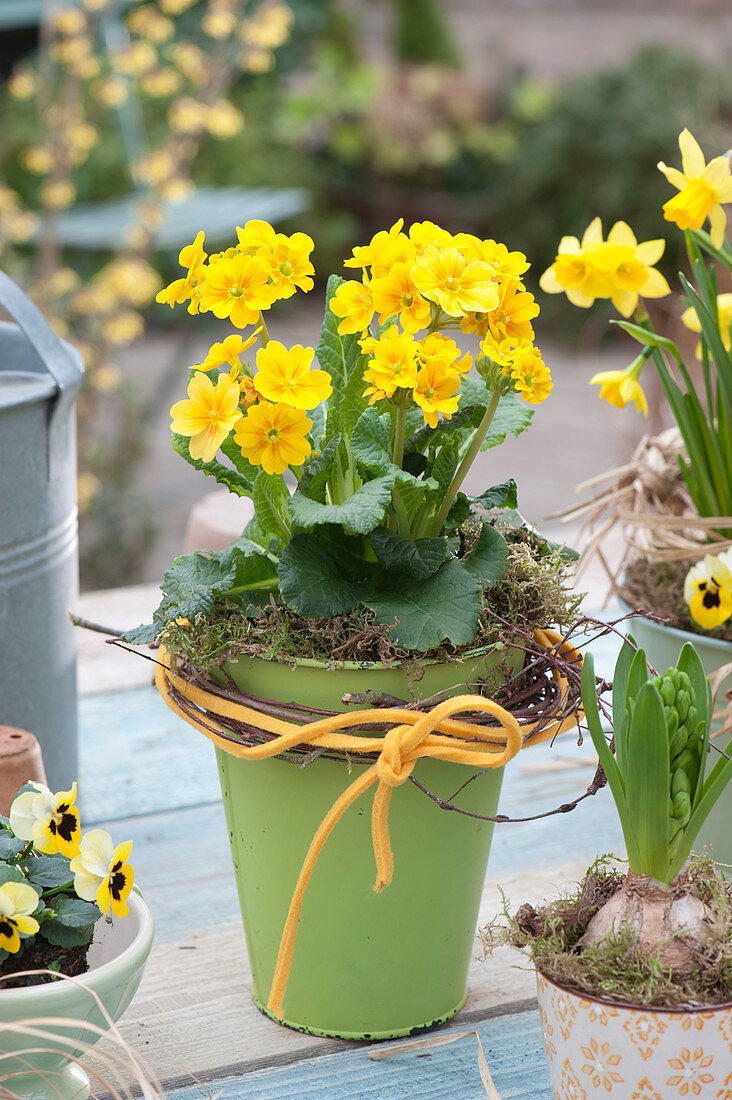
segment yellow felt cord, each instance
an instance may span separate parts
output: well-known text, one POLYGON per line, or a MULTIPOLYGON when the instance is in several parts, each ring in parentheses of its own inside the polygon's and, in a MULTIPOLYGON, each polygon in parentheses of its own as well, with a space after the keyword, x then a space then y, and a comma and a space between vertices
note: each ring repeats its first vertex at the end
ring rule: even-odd
MULTIPOLYGON (((177 673, 174 661, 161 644, 156 672, 157 688, 170 709, 228 753, 242 759, 267 759, 304 744, 357 753, 378 753, 378 759, 341 794, 325 816, 310 845, 293 894, 280 945, 268 1006, 273 1015, 280 1016, 289 976, 304 893, 323 846, 345 811, 373 785, 377 784, 372 807, 372 835, 376 869, 376 891, 384 890, 393 878, 393 857, 388 830, 388 813, 392 790, 407 781, 418 759, 428 757, 479 768, 501 767, 514 757, 523 745, 545 742, 578 723, 575 713, 537 729, 538 723, 519 724, 513 715, 493 701, 474 694, 450 697, 426 712, 396 708, 382 708, 338 714, 300 725, 277 718, 189 683, 177 673), (238 721, 275 735, 274 739, 251 747, 231 740, 214 716, 238 721), (463 712, 487 712, 499 720, 500 727, 489 727, 452 717, 463 712), (344 731, 373 724, 390 726, 385 734, 362 736, 344 731), (172 690, 205 713, 200 715, 181 706, 172 690)), ((536 642, 548 649, 558 646, 565 659, 580 662, 579 652, 552 630, 535 631, 536 642)), ((569 688, 566 681, 555 668, 552 673, 563 701, 569 688)))

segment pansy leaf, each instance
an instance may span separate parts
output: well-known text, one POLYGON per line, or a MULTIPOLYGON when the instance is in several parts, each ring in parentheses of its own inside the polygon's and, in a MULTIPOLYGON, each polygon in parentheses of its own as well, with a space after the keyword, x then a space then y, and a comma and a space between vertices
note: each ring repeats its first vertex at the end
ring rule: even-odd
POLYGON ((80 929, 84 929, 96 923, 101 914, 99 908, 94 902, 86 901, 76 897, 60 895, 52 899, 51 904, 56 913, 56 919, 68 927, 80 929))
POLYGON ((40 855, 28 860, 25 866, 28 879, 32 884, 45 890, 63 886, 72 881, 74 876, 69 867, 69 860, 58 853, 57 855, 40 855))
POLYGON ((9 881, 24 883, 27 881, 25 876, 18 868, 11 864, 0 863, 0 887, 9 881))
POLYGON ((490 524, 484 523, 477 543, 471 553, 462 560, 463 567, 478 580, 484 589, 489 589, 499 581, 503 576, 508 558, 508 546, 502 535, 490 524))
POLYGON ((4 830, 0 834, 0 860, 12 860, 16 858, 25 846, 26 842, 15 837, 4 830))
POLYGON ((340 504, 322 504, 311 499, 302 493, 296 492, 290 500, 290 512, 294 525, 305 530, 311 530, 319 525, 331 524, 340 525, 348 534, 366 534, 379 525, 390 502, 394 478, 392 474, 368 481, 340 504))
POLYGON ((471 502, 478 505, 486 510, 499 509, 517 509, 517 486, 515 480, 511 478, 486 490, 478 496, 471 498, 471 502))
POLYGON ((53 945, 61 947, 69 947, 80 946, 90 942, 94 929, 94 924, 88 924, 82 927, 74 927, 67 924, 55 917, 50 917, 44 921, 42 926, 43 938, 53 945))
POLYGON ((457 645, 468 645, 473 639, 481 611, 481 586, 456 560, 448 560, 428 579, 402 585, 398 591, 380 591, 372 593, 362 601, 374 611, 378 621, 388 629, 392 640, 398 645, 406 649, 424 652, 437 646, 446 639, 457 645))
POLYGON ((378 560, 386 570, 396 573, 410 581, 424 579, 432 575, 448 557, 447 539, 443 537, 410 539, 399 535, 383 527, 377 527, 369 536, 371 545, 378 560))
POLYGON ((313 534, 296 534, 286 547, 279 564, 280 592, 285 603, 300 614, 310 618, 329 617, 353 611, 360 601, 362 590, 361 586, 346 577, 339 569, 337 560, 322 547, 313 534))

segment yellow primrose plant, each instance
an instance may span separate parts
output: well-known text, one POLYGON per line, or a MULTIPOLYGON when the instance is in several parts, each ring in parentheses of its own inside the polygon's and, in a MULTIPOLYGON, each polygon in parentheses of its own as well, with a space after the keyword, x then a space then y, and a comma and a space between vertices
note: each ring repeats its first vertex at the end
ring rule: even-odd
MULTIPOLYGON (((731 344, 732 294, 718 292, 717 267, 732 273, 732 251, 726 239, 725 205, 732 202, 732 178, 728 153, 707 160, 689 130, 680 133, 681 169, 661 163, 657 166, 677 192, 663 206, 664 218, 684 231, 691 277, 679 274, 686 305, 680 320, 700 337, 695 354, 701 365, 701 379, 697 381, 674 341, 654 331, 643 301, 671 293, 665 278, 653 266, 663 255, 663 239, 638 243, 628 224, 617 222, 604 239, 601 220, 595 217, 581 239, 563 237, 553 264, 541 277, 540 285, 546 293, 564 293, 574 305, 588 309, 597 298, 610 299, 624 319, 616 322, 643 347, 640 353, 625 370, 601 372, 591 379, 605 400, 621 409, 631 402, 646 416, 649 407, 640 379, 647 362, 653 362, 685 448, 677 457, 688 493, 699 517, 720 518, 719 526, 708 525, 711 539, 732 538, 732 407, 732 349, 731 344)), ((692 568, 686 580, 685 597, 695 621, 704 628, 715 628, 729 617, 732 606, 732 579, 724 557, 711 554, 692 568)))
POLYGON ((129 861, 132 843, 128 841, 115 847, 109 834, 98 828, 81 835, 76 783, 71 790, 54 793, 37 781, 22 786, 11 805, 9 817, 0 817, 0 996, 5 985, 30 984, 46 979, 38 976, 14 977, 17 972, 35 969, 48 969, 73 974, 84 972, 87 949, 97 921, 110 912, 120 918, 128 914, 127 900, 133 885, 134 873, 129 861))
POLYGON ((447 641, 459 647, 474 640, 486 590, 501 579, 507 558, 507 542, 486 511, 505 508, 507 521, 517 523, 515 482, 510 480, 470 497, 462 487, 478 453, 529 427, 533 409, 550 394, 553 380, 534 341, 532 322, 540 310, 521 280, 529 265, 523 254, 466 233, 452 234, 428 221, 407 229, 401 220, 354 250, 345 265, 351 278, 330 277, 319 347, 286 346, 270 335, 267 313, 276 301, 313 290, 312 240, 302 232, 286 236, 259 220, 238 229, 236 244, 222 252, 207 256, 202 232, 179 254, 183 274, 157 296, 172 307, 186 303, 189 314, 210 313, 234 326, 191 371, 187 396, 171 407, 173 446, 188 462, 239 495, 253 499, 255 516, 240 539, 224 552, 177 559, 163 582, 163 599, 152 624, 125 636, 135 643, 155 640, 174 622, 193 622, 219 599, 234 601, 246 612, 275 602, 308 619, 368 612, 400 649, 425 652, 447 641), (452 333, 474 334, 480 344, 478 357, 463 353, 452 333))

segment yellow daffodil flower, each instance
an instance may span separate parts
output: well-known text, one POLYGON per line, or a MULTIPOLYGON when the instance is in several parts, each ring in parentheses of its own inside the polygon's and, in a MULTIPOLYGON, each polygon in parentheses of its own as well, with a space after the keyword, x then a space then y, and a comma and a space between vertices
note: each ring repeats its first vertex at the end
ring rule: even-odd
MULTIPOLYGON (((731 336, 730 331, 732 324, 732 293, 722 293, 717 296, 717 307, 720 335, 725 349, 730 352, 731 344, 731 336)), ((701 325, 697 313, 693 307, 689 307, 681 314, 681 321, 690 330, 697 333, 701 332, 701 325)), ((700 341, 696 347, 696 358, 700 359, 702 346, 700 341)))
POLYGON ((75 804, 77 793, 76 783, 67 791, 52 793, 48 787, 38 781, 31 781, 32 790, 23 792, 14 799, 9 813, 10 826, 15 836, 24 841, 32 841, 35 849, 45 854, 59 853, 68 857, 75 855, 79 848, 80 827, 78 810, 75 804))
POLYGON ((37 909, 41 896, 30 884, 12 881, 0 885, 0 949, 16 955, 21 945, 20 933, 30 936, 39 930, 39 922, 30 915, 37 909))
POLYGON ((705 629, 710 630, 722 624, 732 616, 732 555, 727 552, 716 556, 707 554, 703 560, 691 567, 685 579, 684 588, 684 598, 695 621, 705 629))
POLYGON ((417 359, 417 347, 410 334, 400 332, 396 325, 392 325, 378 338, 369 338, 363 341, 361 345, 365 353, 371 356, 371 361, 364 373, 364 379, 369 385, 363 396, 368 396, 371 404, 384 397, 392 398, 397 388, 412 389, 416 385, 418 364, 417 359))
POLYGON ((260 326, 247 339, 235 333, 227 337, 222 341, 212 345, 203 362, 197 365, 194 369, 207 372, 227 365, 232 369, 240 369, 240 356, 257 342, 258 334, 262 331, 260 326))
POLYGON ((436 428, 440 413, 449 420, 458 407, 459 397, 460 377, 454 370, 445 370, 436 360, 431 360, 419 369, 417 373, 416 384, 412 392, 415 403, 421 408, 426 423, 432 428, 436 428))
POLYGON ((174 281, 156 295, 156 302, 168 304, 172 309, 175 305, 190 299, 188 312, 194 314, 198 312, 199 302, 199 296, 198 287, 204 271, 204 265, 207 255, 203 248, 204 240, 204 231, 200 231, 191 245, 184 246, 179 253, 179 262, 181 266, 187 269, 187 275, 183 278, 174 281))
POLYGON ((602 225, 600 218, 595 218, 586 229, 581 242, 575 237, 567 236, 562 238, 554 264, 541 275, 540 286, 547 293, 565 293, 573 304, 582 308, 589 308, 597 298, 610 298, 622 316, 630 316, 636 308, 639 297, 650 298, 662 297, 671 292, 667 281, 653 266, 663 254, 665 242, 661 239, 638 243, 630 227, 624 222, 615 222, 608 235, 607 241, 603 240, 602 225))
POLYGON ((382 324, 388 319, 397 315, 404 331, 415 332, 428 326, 431 318, 431 309, 430 304, 417 289, 410 272, 410 265, 403 262, 397 262, 391 268, 388 274, 380 278, 375 278, 371 285, 375 310, 380 314, 379 320, 382 324))
POLYGON ((730 175, 730 163, 727 155, 716 156, 707 164, 700 146, 688 129, 684 129, 679 136, 679 145, 682 157, 682 170, 666 166, 663 162, 658 162, 658 168, 679 193, 663 205, 664 218, 676 224, 683 230, 700 230, 708 217, 710 222, 710 236, 715 247, 720 248, 725 240, 726 216, 721 204, 732 202, 732 179, 730 175))
POLYGON ((114 916, 123 917, 128 914, 127 899, 132 889, 134 878, 133 868, 128 862, 132 847, 132 841, 125 842, 114 848, 111 836, 103 829, 94 829, 85 834, 81 841, 79 852, 70 862, 70 869, 74 875, 74 888, 77 895, 85 901, 96 901, 104 915, 111 909, 114 916))
POLYGON ((312 426, 312 421, 306 416, 304 411, 283 403, 272 404, 261 402, 249 410, 245 417, 240 420, 235 428, 234 439, 244 455, 252 464, 260 466, 269 474, 281 474, 290 466, 299 466, 311 452, 311 446, 306 437, 312 426))
POLYGON ((412 277, 417 287, 424 296, 437 303, 450 316, 458 317, 468 312, 488 312, 498 307, 499 295, 492 267, 481 261, 467 262, 456 247, 438 249, 431 245, 412 269, 412 277))
POLYGON ((349 279, 338 287, 330 302, 330 309, 335 316, 342 318, 337 329, 340 335, 364 332, 370 324, 373 318, 375 310, 371 288, 367 282, 357 282, 349 279))
POLYGON ((212 312, 220 319, 229 318, 232 324, 239 328, 244 328, 258 320, 260 311, 269 309, 275 299, 275 294, 269 280, 269 268, 258 257, 238 253, 231 257, 214 262, 210 260, 200 287, 200 312, 212 312))
POLYGON ((266 346, 258 351, 256 359, 257 373, 254 379, 256 390, 266 399, 273 402, 282 402, 296 408, 308 410, 314 408, 332 394, 331 376, 325 371, 318 369, 310 369, 315 349, 296 345, 288 350, 281 342, 270 340, 266 346))
POLYGON ((206 373, 197 371, 187 386, 188 398, 175 403, 170 411, 172 419, 171 430, 177 434, 190 437, 189 449, 192 458, 206 463, 211 461, 241 415, 240 404, 240 385, 226 374, 219 374, 215 386, 206 373))
POLYGON ((600 396, 614 407, 622 409, 631 401, 635 402, 636 409, 647 416, 648 406, 645 394, 639 383, 639 377, 646 359, 641 355, 635 360, 623 371, 607 371, 594 374, 589 383, 601 385, 600 396))
POLYGON ((314 247, 313 239, 303 233, 296 233, 289 237, 280 233, 276 233, 268 249, 259 251, 259 257, 263 259, 270 269, 271 285, 278 299, 286 299, 295 294, 297 289, 307 292, 312 289, 314 284, 312 277, 315 271, 309 257, 314 247))

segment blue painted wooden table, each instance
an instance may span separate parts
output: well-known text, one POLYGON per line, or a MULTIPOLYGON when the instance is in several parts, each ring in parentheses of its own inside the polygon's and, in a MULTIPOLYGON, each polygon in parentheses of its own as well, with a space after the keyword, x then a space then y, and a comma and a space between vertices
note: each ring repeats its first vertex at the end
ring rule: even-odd
MULTIPOLYGON (((426 1051, 399 1053, 379 1061, 369 1058, 369 1046, 316 1038, 283 1029, 259 1014, 250 1001, 250 980, 213 754, 210 744, 170 714, 151 685, 88 694, 81 699, 81 788, 83 823, 108 828, 117 842, 131 837, 136 875, 156 919, 156 942, 140 992, 120 1025, 124 1036, 165 1084, 168 1094, 186 1100, 205 1095, 202 1081, 214 1096, 232 1100, 411 1098, 469 1100, 485 1097, 478 1066, 475 1035, 426 1051)), ((496 826, 481 916, 485 923, 501 909, 500 886, 515 904, 540 899, 579 877, 598 852, 622 851, 619 829, 608 793, 602 792, 570 813, 542 821, 496 826)), ((502 1100, 551 1100, 534 994, 533 976, 519 957, 507 951, 482 961, 477 943, 465 1010, 439 1034, 477 1031, 502 1100)), ((529 753, 508 767, 500 810, 514 817, 551 808, 584 791, 594 773, 595 755, 588 743, 578 748, 574 734, 565 735, 545 751, 529 753)), ((616 644, 606 638, 595 645, 599 673, 610 675, 616 644)))

